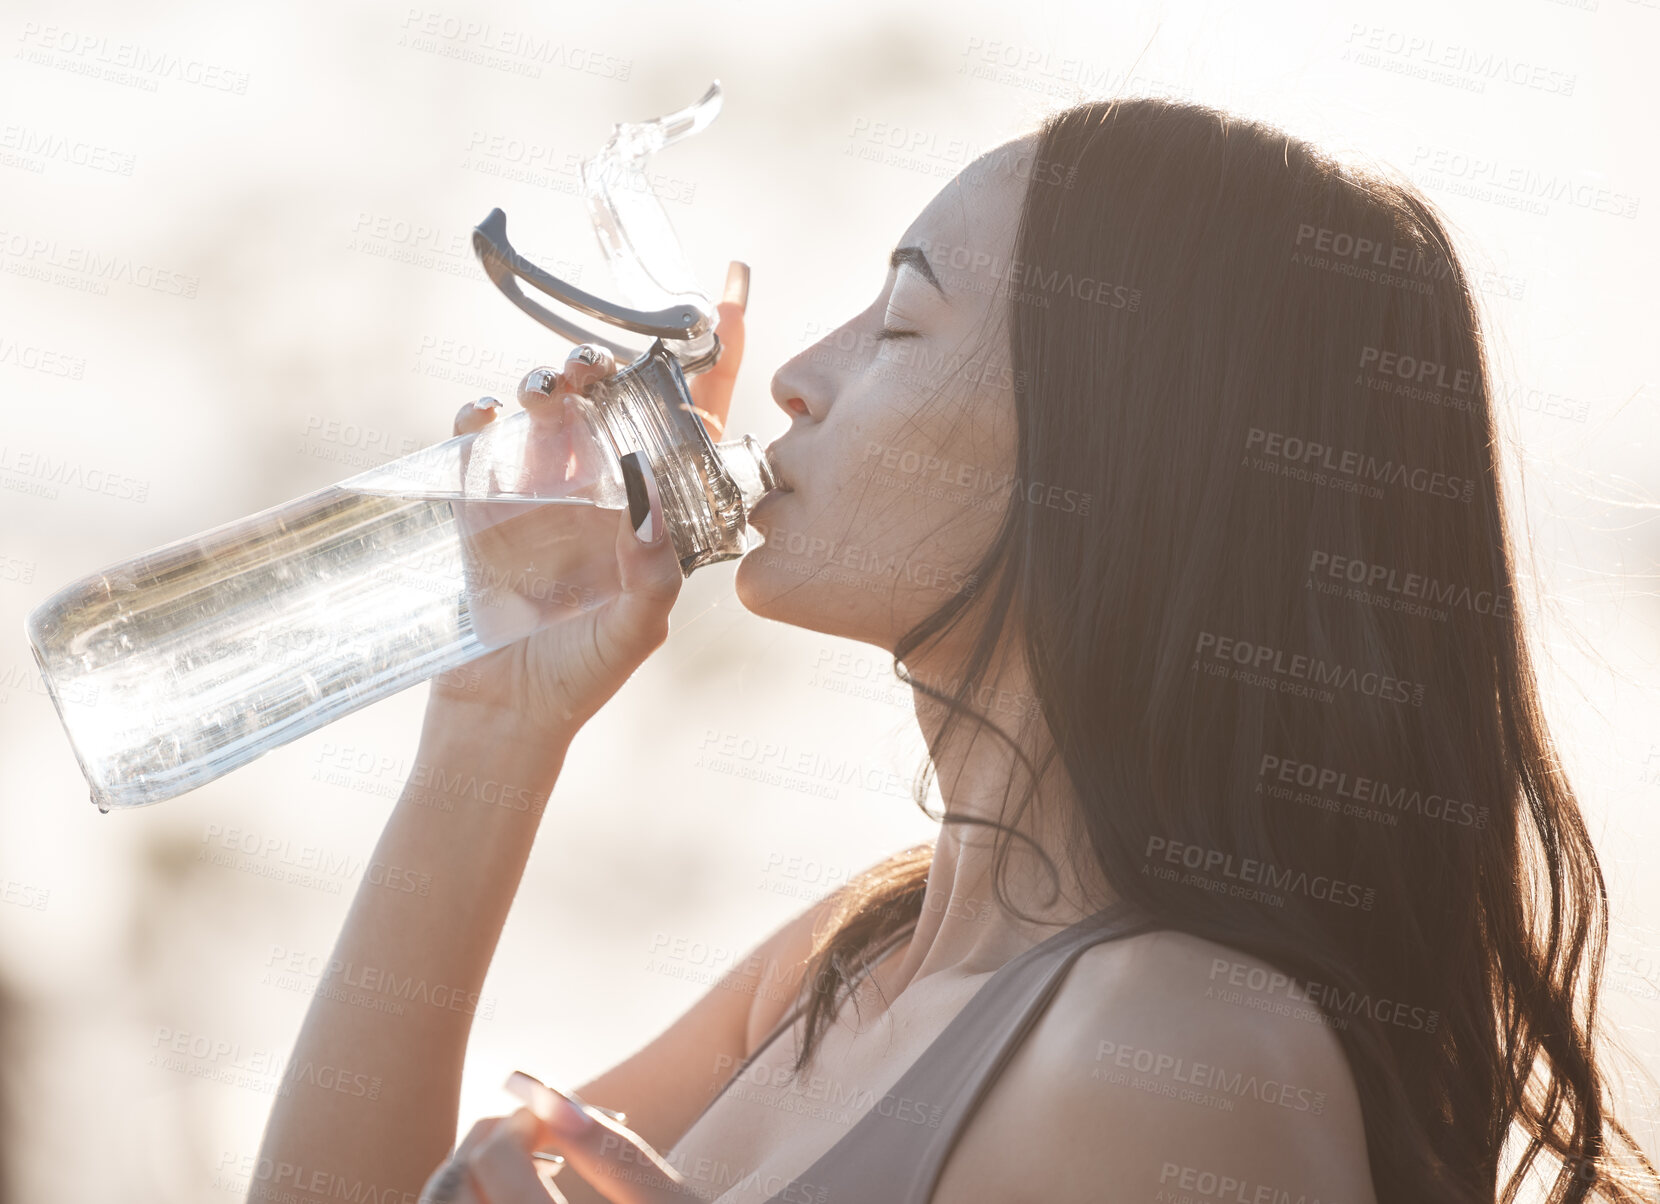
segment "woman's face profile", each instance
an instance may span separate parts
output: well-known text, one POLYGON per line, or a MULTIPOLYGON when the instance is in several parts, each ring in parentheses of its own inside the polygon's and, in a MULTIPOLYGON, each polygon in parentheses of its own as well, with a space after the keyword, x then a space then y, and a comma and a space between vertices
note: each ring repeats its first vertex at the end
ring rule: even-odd
POLYGON ((975 159, 941 189, 900 237, 883 288, 869 306, 780 367, 771 384, 773 399, 791 418, 790 428, 772 447, 789 493, 773 493, 753 512, 752 525, 766 540, 740 562, 734 583, 740 602, 758 615, 891 648, 903 632, 958 592, 973 586, 969 573, 997 529, 1010 491, 1016 436, 1004 285, 1025 186, 1023 171, 1035 134, 975 159))

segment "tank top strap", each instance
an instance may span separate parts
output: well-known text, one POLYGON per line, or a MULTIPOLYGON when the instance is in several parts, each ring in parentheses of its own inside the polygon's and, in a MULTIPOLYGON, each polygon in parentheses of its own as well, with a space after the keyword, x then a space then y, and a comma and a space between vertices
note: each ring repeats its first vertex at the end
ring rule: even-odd
POLYGON ((866 1204, 926 1204, 968 1119, 1045 1010, 1077 956, 1095 944, 1156 929, 1157 923, 1121 900, 1051 936, 1007 962, 993 974, 883 1097, 832 1147, 768 1204, 810 1198, 866 1204))
MULTIPOLYGON (((797 1002, 787 1012, 741 1061, 716 1093, 702 1108, 687 1129, 687 1131, 700 1122, 713 1106, 743 1075, 767 1048, 790 1027, 798 1021, 807 1009, 806 1002, 797 1002)), ((908 926, 888 939, 855 975, 853 980, 855 984, 867 977, 875 964, 911 933, 908 926)))

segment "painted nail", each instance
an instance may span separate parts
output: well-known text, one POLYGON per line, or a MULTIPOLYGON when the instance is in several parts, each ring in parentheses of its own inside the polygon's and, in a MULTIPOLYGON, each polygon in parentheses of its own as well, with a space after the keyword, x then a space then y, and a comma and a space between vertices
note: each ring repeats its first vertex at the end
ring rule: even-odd
POLYGON ((581 1104, 550 1086, 547 1090, 556 1102, 555 1107, 541 1117, 550 1125, 565 1134, 574 1136, 592 1129, 597 1122, 581 1104))
POLYGON ((497 398, 486 396, 478 399, 474 404, 476 408, 493 410, 499 409, 502 404, 497 398))
POLYGON ((722 299, 726 301, 736 302, 740 308, 746 308, 750 277, 750 268, 745 262, 735 260, 730 262, 722 299))
POLYGON ((524 1072, 514 1071, 503 1086, 545 1122, 569 1136, 574 1136, 588 1130, 596 1123, 583 1104, 524 1072))
POLYGON ((551 395, 555 383, 559 375, 555 370, 548 368, 539 368, 532 372, 527 379, 525 387, 526 391, 546 397, 551 395))
POLYGON ((587 344, 581 344, 575 350, 572 357, 583 364, 591 366, 598 363, 600 359, 600 351, 594 346, 587 344))
POLYGON ((575 1091, 559 1091, 558 1093, 587 1111, 600 1113, 615 1120, 620 1124, 626 1124, 626 1113, 586 1102, 575 1091))
POLYGON ((664 528, 660 495, 645 452, 633 451, 621 457, 621 466, 628 500, 630 520, 637 538, 644 544, 656 544, 661 537, 664 528))

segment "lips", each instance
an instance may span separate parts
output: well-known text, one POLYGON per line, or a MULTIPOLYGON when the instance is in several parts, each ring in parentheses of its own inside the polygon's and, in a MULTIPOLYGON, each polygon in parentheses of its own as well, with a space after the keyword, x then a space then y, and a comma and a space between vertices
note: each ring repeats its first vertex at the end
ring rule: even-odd
POLYGON ((776 440, 765 448, 766 458, 774 476, 778 483, 776 489, 768 492, 793 492, 788 475, 780 461, 779 450, 780 440, 776 440))

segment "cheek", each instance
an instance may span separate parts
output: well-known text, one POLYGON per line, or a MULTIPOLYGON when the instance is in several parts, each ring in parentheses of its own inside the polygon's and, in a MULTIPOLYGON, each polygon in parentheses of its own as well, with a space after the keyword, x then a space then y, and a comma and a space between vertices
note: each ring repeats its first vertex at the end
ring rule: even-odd
POLYGON ((862 632, 899 621, 907 626, 972 584, 967 576, 997 531, 1010 491, 1013 443, 1012 401, 950 387, 918 405, 889 393, 844 396, 818 435, 800 493, 779 500, 761 525, 767 545, 745 557, 736 582, 743 603, 760 613, 821 628, 862 632))
POLYGON ((825 508, 825 518, 841 519, 852 538, 886 547, 894 537, 916 537, 920 521, 933 509, 930 496, 931 478, 938 469, 945 448, 930 416, 889 402, 869 409, 826 458, 823 467, 833 484, 825 508))
POLYGON ((986 518, 995 526, 1011 486, 1014 445, 1012 413, 1005 415, 996 398, 959 386, 925 409, 895 414, 877 435, 862 442, 859 468, 868 498, 862 517, 875 519, 888 512, 914 534, 947 541, 954 550, 973 543, 986 518))
POLYGON ((965 413, 963 399, 955 398, 921 411, 902 411, 895 406, 868 416, 815 467, 815 484, 828 483, 812 508, 796 515, 810 531, 809 549, 821 553, 830 539, 843 563, 867 564, 897 576, 908 566, 967 571, 993 538, 1011 490, 1012 447, 999 415, 978 404, 965 413))

